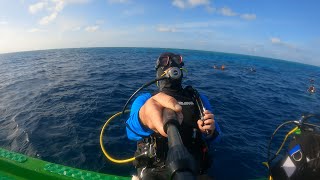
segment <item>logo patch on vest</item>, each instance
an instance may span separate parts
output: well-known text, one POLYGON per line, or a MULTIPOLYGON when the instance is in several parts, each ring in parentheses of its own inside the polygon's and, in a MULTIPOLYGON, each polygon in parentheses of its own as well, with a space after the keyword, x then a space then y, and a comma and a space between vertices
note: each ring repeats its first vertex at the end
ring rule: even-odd
POLYGON ((191 101, 189 102, 177 102, 181 105, 193 105, 195 104, 191 101))

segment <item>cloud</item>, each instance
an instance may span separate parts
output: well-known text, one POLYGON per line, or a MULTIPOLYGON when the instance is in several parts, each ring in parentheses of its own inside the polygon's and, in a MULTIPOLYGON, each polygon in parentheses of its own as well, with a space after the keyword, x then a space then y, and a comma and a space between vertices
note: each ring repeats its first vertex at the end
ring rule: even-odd
POLYGON ((145 12, 143 8, 132 8, 134 9, 129 9, 124 11, 123 14, 126 16, 131 16, 144 14, 144 12, 145 12))
POLYGON ((129 2, 129 0, 108 0, 108 3, 113 4, 124 4, 129 2))
POLYGON ((271 38, 270 39, 273 44, 281 44, 282 43, 280 39, 275 37, 273 37, 271 38))
POLYGON ((8 24, 8 22, 4 20, 0 20, 0 25, 4 25, 8 24))
POLYGON ((212 33, 213 31, 213 29, 224 28, 234 28, 241 27, 243 23, 243 22, 236 20, 216 20, 212 21, 194 22, 185 22, 177 24, 176 23, 172 24, 159 24, 156 26, 152 28, 156 29, 159 32, 197 32, 197 34, 200 32, 208 33, 212 33))
POLYGON ((56 26, 57 29, 54 31, 61 33, 63 33, 69 31, 75 32, 76 31, 80 31, 86 24, 87 23, 83 20, 79 18, 75 18, 65 17, 66 18, 61 18, 57 19, 56 24, 55 22, 56 26))
POLYGON ((159 27, 158 26, 157 31, 162 32, 177 32, 177 29, 176 28, 168 27, 159 27))
POLYGON ((276 37, 271 37, 270 40, 272 44, 277 45, 288 48, 293 49, 297 51, 299 50, 295 45, 285 42, 283 42, 280 38, 276 37))
POLYGON ((206 11, 209 13, 215 13, 213 12, 220 14, 224 16, 230 16, 230 17, 234 16, 238 16, 243 19, 246 20, 254 20, 256 19, 256 15, 247 13, 242 14, 235 12, 230 8, 228 7, 216 8, 211 5, 211 1, 209 0, 172 0, 172 5, 181 9, 193 8, 199 6, 204 6, 206 11))
POLYGON ((182 0, 173 0, 172 5, 182 9, 186 8, 186 5, 184 1, 182 0))
POLYGON ((181 9, 190 8, 196 7, 199 6, 204 6, 208 7, 210 5, 210 1, 208 0, 173 0, 172 3, 172 5, 177 7, 181 9))
POLYGON ((224 7, 219 10, 220 14, 221 14, 225 16, 235 16, 238 14, 236 13, 231 9, 227 7, 224 7))
POLYGON ((62 11, 65 6, 65 2, 67 1, 61 0, 55 0, 56 4, 55 3, 54 10, 55 12, 59 12, 62 11))
POLYGON ((48 16, 46 16, 42 18, 41 19, 39 22, 40 25, 47 25, 48 24, 55 19, 56 19, 56 18, 58 14, 58 12, 54 12, 48 16))
POLYGON ((210 1, 208 0, 188 0, 188 3, 193 7, 201 5, 209 5, 210 3, 210 1))
POLYGON ((45 9, 46 10, 49 12, 49 15, 43 17, 39 20, 39 24, 42 25, 46 25, 50 23, 56 19, 59 14, 60 13, 61 13, 67 4, 78 4, 87 3, 91 1, 92 0, 40 0, 40 2, 33 4, 32 3, 29 7, 29 11, 31 14, 35 14, 45 9))
POLYGON ((64 0, 53 0, 49 1, 52 3, 48 4, 46 2, 48 1, 43 0, 43 2, 40 2, 36 4, 29 6, 29 11, 34 14, 39 11, 46 7, 49 12, 51 12, 50 14, 40 19, 39 22, 40 25, 46 25, 55 20, 59 13, 62 11, 66 4, 66 1, 64 0))
POLYGON ((210 6, 206 6, 206 10, 208 13, 212 13, 216 11, 216 8, 210 6))
POLYGON ((99 26, 97 25, 93 25, 95 26, 87 26, 85 29, 85 31, 90 32, 94 32, 98 30, 99 28, 99 26))
POLYGON ((231 8, 227 7, 222 7, 224 8, 220 8, 218 11, 218 13, 224 16, 238 16, 243 19, 246 20, 254 20, 256 19, 256 15, 254 14, 250 14, 246 13, 244 14, 240 14, 236 12, 234 12, 231 8))
POLYGON ((40 32, 44 32, 44 30, 43 29, 33 28, 31 30, 30 28, 27 32, 31 33, 40 32))
POLYGON ((0 16, 0 25, 7 25, 8 23, 9 22, 5 19, 8 19, 4 16, 0 16))
POLYGON ((102 19, 98 19, 97 21, 96 19, 96 24, 101 25, 105 23, 106 22, 102 19))
MULTIPOLYGON (((92 0, 64 0, 66 3, 71 4, 83 4, 88 3, 92 0)), ((52 0, 55 1, 57 0, 52 0)))
POLYGON ((240 15, 241 18, 247 20, 255 20, 256 19, 256 15, 254 14, 244 14, 240 15))
POLYGON ((38 12, 42 10, 46 7, 47 7, 48 3, 45 1, 41 2, 40 2, 30 5, 29 8, 29 12, 32 14, 36 14, 38 12))
POLYGON ((80 31, 81 29, 81 27, 79 26, 77 27, 76 27, 70 30, 73 31, 80 31))
POLYGON ((185 28, 189 29, 196 28, 206 28, 210 26, 211 24, 211 22, 185 22, 187 23, 176 24, 175 27, 181 28, 185 29, 185 28))

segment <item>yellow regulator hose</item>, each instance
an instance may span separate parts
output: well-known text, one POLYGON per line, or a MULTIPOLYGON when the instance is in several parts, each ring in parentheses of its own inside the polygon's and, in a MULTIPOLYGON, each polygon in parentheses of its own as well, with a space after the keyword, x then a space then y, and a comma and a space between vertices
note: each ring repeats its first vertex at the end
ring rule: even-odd
POLYGON ((290 132, 288 132, 283 141, 281 145, 276 154, 277 156, 279 154, 285 143, 288 137, 298 129, 298 127, 293 128, 290 132))
MULTIPOLYGON (((131 162, 135 160, 135 157, 134 157, 127 159, 119 160, 112 157, 107 153, 104 147, 103 142, 103 136, 105 129, 110 122, 112 120, 118 116, 122 114, 122 112, 118 112, 108 119, 102 128, 100 135, 100 146, 103 153, 107 158, 108 159, 113 162, 118 164, 131 162)), ((130 110, 126 110, 125 113, 131 112, 130 111, 130 110)))

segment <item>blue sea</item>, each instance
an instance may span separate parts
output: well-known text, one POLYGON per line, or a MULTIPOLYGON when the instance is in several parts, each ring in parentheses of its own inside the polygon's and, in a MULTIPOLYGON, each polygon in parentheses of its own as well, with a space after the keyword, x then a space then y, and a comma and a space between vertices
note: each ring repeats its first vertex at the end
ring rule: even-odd
MULTIPOLYGON (((261 163, 267 159, 267 148, 270 137, 276 127, 287 120, 298 119, 304 112, 319 113, 320 107, 320 96, 319 91, 314 94, 310 94, 306 91, 310 85, 310 79, 314 79, 315 88, 320 87, 320 67, 267 58, 214 52, 174 49, 140 48, 82 48, 80 49, 66 49, 35 51, 4 54, 0 54, 0 144, 2 148, 18 152, 52 162, 84 169, 117 175, 128 176, 135 172, 132 164, 120 165, 109 162, 101 152, 99 144, 99 136, 101 128, 107 119, 115 113, 120 111, 131 94, 144 84, 155 78, 155 60, 161 52, 170 51, 183 55, 185 66, 188 71, 184 80, 184 85, 193 85, 199 92, 208 96, 214 109, 215 118, 218 122, 223 132, 222 141, 213 148, 210 153, 214 156, 214 165, 209 172, 218 179, 247 179, 267 176, 267 169, 261 163), (227 67, 224 71, 214 69, 213 65, 227 67), (255 68, 256 72, 249 71, 250 67, 255 68)), ((107 129, 105 136, 105 147, 110 154, 118 158, 127 158, 132 156, 136 147, 136 143, 128 140, 126 136, 124 123, 126 116, 114 120, 107 129)), ((274 143, 273 151, 278 148, 288 128, 280 132, 274 143)), ((153 91, 157 88, 153 85, 143 91, 153 91)))

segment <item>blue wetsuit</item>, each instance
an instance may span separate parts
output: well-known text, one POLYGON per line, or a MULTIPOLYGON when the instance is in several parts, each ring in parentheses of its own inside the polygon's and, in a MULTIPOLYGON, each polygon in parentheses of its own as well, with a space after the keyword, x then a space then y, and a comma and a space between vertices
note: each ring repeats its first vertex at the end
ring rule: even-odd
MULTIPOLYGON (((153 96, 149 93, 146 93, 142 94, 136 98, 132 105, 129 119, 126 121, 127 125, 126 132, 127 130, 127 135, 130 140, 134 140, 137 141, 149 136, 154 133, 154 131, 148 128, 144 127, 145 126, 140 123, 139 117, 139 113, 140 109, 145 103, 148 99, 152 97, 153 96)), ((204 138, 207 142, 209 146, 211 143, 220 141, 221 137, 221 130, 216 120, 215 122, 215 126, 216 130, 219 134, 218 136, 213 139, 209 139, 209 140, 204 138)), ((200 94, 200 97, 203 102, 205 108, 210 111, 213 112, 212 108, 208 99, 206 96, 200 94)))

